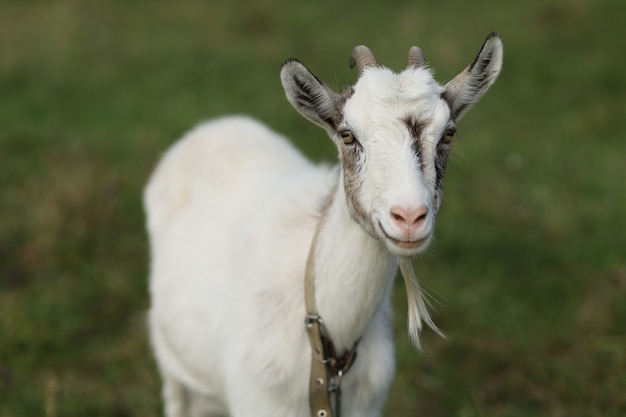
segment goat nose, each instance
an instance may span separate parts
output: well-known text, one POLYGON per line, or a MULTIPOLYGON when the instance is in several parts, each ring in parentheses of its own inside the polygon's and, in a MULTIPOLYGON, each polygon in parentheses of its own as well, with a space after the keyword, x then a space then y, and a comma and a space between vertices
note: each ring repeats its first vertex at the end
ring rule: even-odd
POLYGON ((403 229, 408 230, 406 229, 416 228, 420 227, 425 221, 428 213, 428 208, 424 204, 414 209, 406 209, 402 207, 398 206, 394 206, 390 209, 390 213, 391 217, 395 223, 403 229))

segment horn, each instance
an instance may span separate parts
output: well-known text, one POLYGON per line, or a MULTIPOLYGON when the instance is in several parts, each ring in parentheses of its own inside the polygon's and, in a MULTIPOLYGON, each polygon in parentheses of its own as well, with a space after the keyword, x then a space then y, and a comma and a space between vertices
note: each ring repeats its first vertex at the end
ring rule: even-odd
POLYGON ((408 68, 418 68, 422 67, 425 63, 424 55, 419 47, 414 46, 409 49, 408 60, 408 68))
POLYGON ((349 62, 350 68, 352 68, 356 65, 360 76, 364 69, 368 67, 378 67, 379 65, 376 59, 370 49, 363 45, 361 45, 354 48, 351 55, 349 62))

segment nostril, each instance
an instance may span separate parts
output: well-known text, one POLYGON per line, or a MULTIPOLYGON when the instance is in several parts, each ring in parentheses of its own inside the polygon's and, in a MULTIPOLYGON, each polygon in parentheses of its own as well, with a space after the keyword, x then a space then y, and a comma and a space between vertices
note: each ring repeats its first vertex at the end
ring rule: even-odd
POLYGON ((391 212, 391 214, 394 219, 395 220, 399 222, 404 222, 406 221, 404 217, 400 214, 396 212, 397 213, 391 212))
POLYGON ((428 212, 427 210, 424 210, 419 213, 417 213, 417 216, 414 222, 419 222, 425 220, 427 216, 428 212))
POLYGON ((408 219, 412 220, 412 225, 418 226, 425 222, 426 219, 428 214, 428 210, 426 206, 421 206, 418 208, 410 213, 410 218, 408 219))

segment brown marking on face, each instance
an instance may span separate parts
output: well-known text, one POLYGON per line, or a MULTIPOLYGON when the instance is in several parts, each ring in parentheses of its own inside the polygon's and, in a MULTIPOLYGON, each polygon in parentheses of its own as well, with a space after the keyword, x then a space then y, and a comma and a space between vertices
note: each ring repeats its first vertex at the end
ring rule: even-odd
POLYGON ((367 212, 359 200, 362 188, 362 172, 364 168, 366 158, 360 143, 357 142, 353 144, 341 147, 341 155, 342 171, 347 203, 352 217, 368 232, 373 233, 374 228, 367 212))
POLYGON ((406 125, 413 140, 412 145, 413 151, 417 158, 420 170, 423 170, 423 146, 422 135, 427 126, 430 124, 430 120, 418 120, 411 116, 406 116, 403 120, 406 125))
MULTIPOLYGON (((344 144, 339 140, 340 151, 341 173, 343 177, 344 189, 346 196, 346 202, 350 211, 352 218, 371 234, 374 234, 374 228, 367 212, 359 200, 361 193, 363 179, 362 175, 366 160, 365 152, 362 146, 356 137, 353 143, 348 144, 344 144)), ((335 126, 339 126, 343 121, 343 109, 347 101, 351 98, 354 93, 354 87, 348 86, 342 90, 337 103, 337 111, 336 115, 335 126)))
MULTIPOLYGON (((450 149, 450 143, 446 143, 442 138, 436 145, 434 158, 435 174, 436 174, 433 201, 435 212, 439 211, 443 197, 443 186, 445 173, 450 149)), ((413 139, 412 148, 417 158, 421 170, 423 171, 424 167, 424 163, 423 158, 427 157, 424 153, 422 136, 424 131, 430 123, 430 120, 418 120, 410 116, 408 116, 403 119, 413 139)))
POLYGON ((451 145, 449 142, 447 144, 443 139, 438 142, 436 147, 435 162, 435 166, 436 178, 435 182, 434 207, 436 212, 438 211, 441 205, 443 197, 443 187, 444 177, 451 145))

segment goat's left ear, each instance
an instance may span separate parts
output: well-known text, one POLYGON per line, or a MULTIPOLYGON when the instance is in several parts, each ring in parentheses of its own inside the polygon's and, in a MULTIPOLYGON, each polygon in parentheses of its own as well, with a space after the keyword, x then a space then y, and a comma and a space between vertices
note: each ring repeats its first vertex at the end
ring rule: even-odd
POLYGON ((328 130, 336 131, 337 118, 339 110, 340 96, 325 85, 300 62, 292 58, 284 62, 279 76, 288 100, 299 113, 312 122, 328 130))
POLYGON ((446 84, 446 90, 443 97, 450 105, 452 119, 458 121, 472 105, 478 101, 495 81, 502 67, 503 53, 502 41, 496 32, 492 32, 487 37, 481 49, 475 59, 467 68, 446 84))

